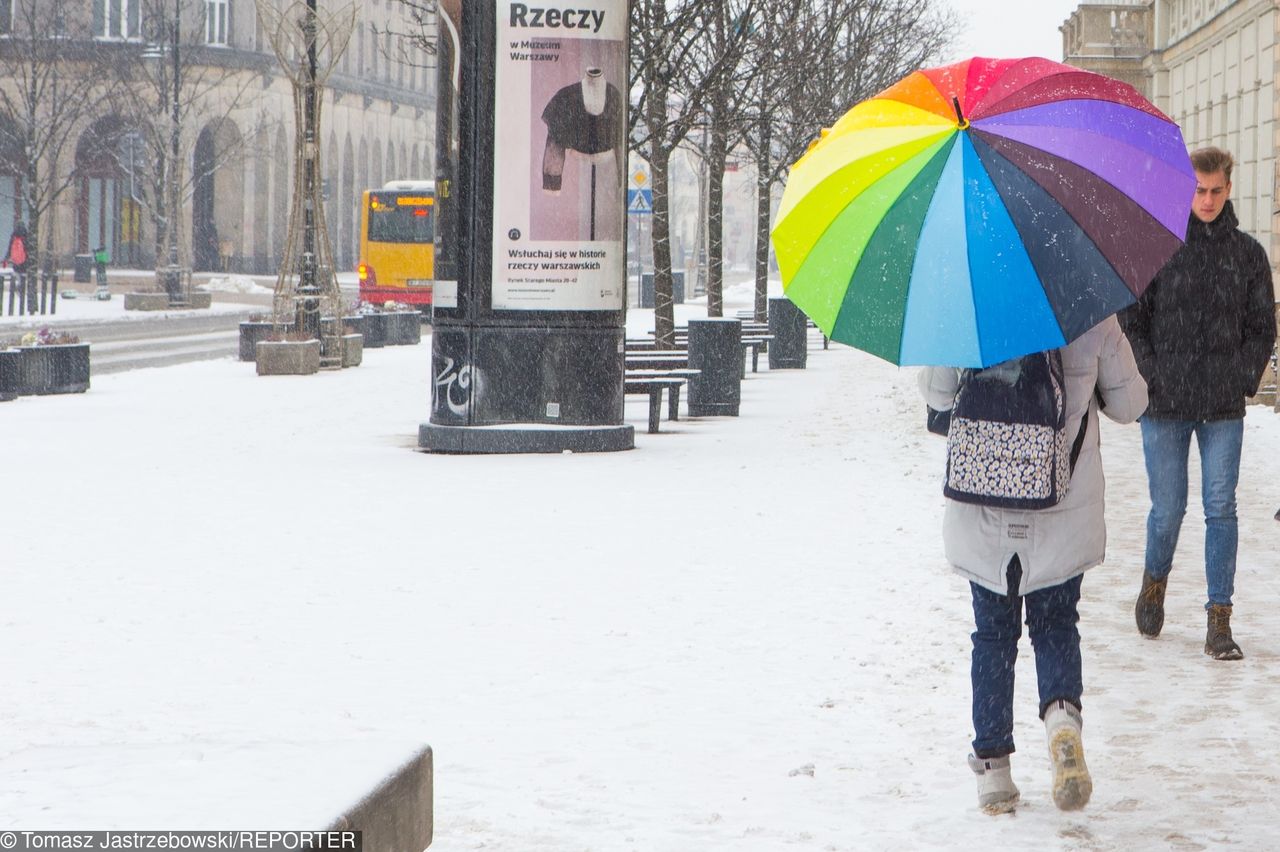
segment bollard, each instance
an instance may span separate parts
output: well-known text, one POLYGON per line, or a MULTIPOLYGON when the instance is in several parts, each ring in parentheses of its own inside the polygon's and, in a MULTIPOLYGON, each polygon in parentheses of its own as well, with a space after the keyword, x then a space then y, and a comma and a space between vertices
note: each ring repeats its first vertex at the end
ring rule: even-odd
POLYGON ((42 272, 34 274, 37 279, 39 312, 41 315, 45 315, 47 311, 48 287, 48 278, 47 273, 42 272))
POLYGON ((37 313, 38 301, 38 281, 36 275, 24 273, 21 277, 24 278, 26 294, 27 314, 33 316, 37 313))
POLYGON ((688 323, 688 368, 700 370, 700 374, 689 381, 688 410, 691 416, 738 416, 739 412, 743 357, 741 342, 741 323, 738 319, 721 318, 691 319, 688 323))
POLYGON ((56 314, 58 291, 58 272, 55 270, 50 273, 50 314, 56 314))
POLYGON ((768 310, 769 333, 774 337, 768 348, 768 365, 770 369, 805 369, 807 365, 808 318, 789 298, 770 298, 768 310))

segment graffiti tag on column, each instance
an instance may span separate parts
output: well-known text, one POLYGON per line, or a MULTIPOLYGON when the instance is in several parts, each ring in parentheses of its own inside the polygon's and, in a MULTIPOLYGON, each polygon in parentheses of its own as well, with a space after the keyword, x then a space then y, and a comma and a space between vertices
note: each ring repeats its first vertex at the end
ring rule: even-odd
POLYGON ((480 391, 478 384, 472 393, 467 393, 472 383, 473 369, 470 364, 455 370, 459 363, 449 356, 441 356, 446 363, 443 370, 435 379, 438 398, 443 400, 451 412, 460 417, 467 417, 473 393, 480 391))

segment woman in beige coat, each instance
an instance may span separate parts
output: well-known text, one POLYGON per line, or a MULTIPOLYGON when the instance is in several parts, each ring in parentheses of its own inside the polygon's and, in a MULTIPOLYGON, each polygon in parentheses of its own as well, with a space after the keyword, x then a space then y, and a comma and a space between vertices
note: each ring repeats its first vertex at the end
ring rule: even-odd
MULTIPOLYGON (((970 581, 975 620, 971 673, 975 737, 969 763, 977 776, 980 808, 992 814, 1014 809, 1020 795, 1011 778, 1009 756, 1013 751, 1013 685, 1023 605, 1035 655, 1041 716, 1046 725, 1054 771, 1053 796, 1058 808, 1075 809, 1085 806, 1093 788, 1085 763, 1080 735, 1082 680, 1077 608, 1083 571, 1103 562, 1105 548, 1104 483, 1095 400, 1101 399, 1103 413, 1116 422, 1131 423, 1147 408, 1147 390, 1128 343, 1114 317, 1109 317, 1061 350, 1066 383, 1067 438, 1073 442, 1086 415, 1090 420, 1065 498, 1055 506, 1035 511, 1000 509, 947 499, 943 533, 946 556, 955 571, 970 581)), ((933 367, 922 370, 918 382, 929 407, 949 411, 959 388, 961 372, 953 367, 933 367)))

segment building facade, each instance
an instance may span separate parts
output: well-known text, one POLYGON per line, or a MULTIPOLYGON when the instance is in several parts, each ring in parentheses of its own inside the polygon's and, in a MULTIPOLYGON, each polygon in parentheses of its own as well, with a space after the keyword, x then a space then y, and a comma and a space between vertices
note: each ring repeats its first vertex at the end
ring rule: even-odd
MULTIPOLYGON (((144 268, 167 261, 157 243, 156 211, 162 208, 154 186, 170 132, 177 126, 181 169, 180 261, 199 269, 271 274, 277 268, 284 243, 293 182, 295 126, 292 85, 282 71, 253 0, 0 0, 0 223, 5 236, 16 221, 31 219, 23 184, 29 177, 28 160, 38 157, 42 179, 52 174, 65 187, 41 220, 41 247, 50 244, 63 265, 74 255, 107 247, 115 267, 144 268), (23 144, 24 128, 62 118, 66 140, 60 145, 23 144), (58 111, 58 91, 88 95, 89 106, 58 111), (42 61, 45 67, 35 76, 56 81, 35 99, 24 89, 42 61), (103 78, 95 88, 76 84, 85 74, 103 78), (21 114, 34 100, 43 119, 21 114), (179 119, 169 117, 176 102, 179 119)), ((397 0, 363 0, 346 51, 334 65, 323 95, 320 137, 326 216, 339 272, 357 264, 360 192, 393 179, 428 178, 434 174, 434 77, 397 0)), ((281 11, 297 0, 265 0, 281 11)))
POLYGON ((1065 62, 1122 79, 1135 85, 1181 127, 1188 149, 1214 145, 1231 151, 1236 159, 1232 196, 1242 227, 1262 242, 1275 266, 1280 259, 1280 227, 1275 204, 1277 193, 1276 150, 1280 143, 1280 100, 1276 100, 1280 18, 1277 0, 1140 0, 1130 3, 1083 3, 1062 27, 1065 62))

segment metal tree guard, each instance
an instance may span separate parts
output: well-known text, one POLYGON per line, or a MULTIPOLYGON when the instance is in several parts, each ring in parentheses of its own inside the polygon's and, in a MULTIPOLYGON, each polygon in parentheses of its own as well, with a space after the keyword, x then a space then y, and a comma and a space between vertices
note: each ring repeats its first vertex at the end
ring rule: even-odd
MULTIPOLYGON (((342 304, 323 207, 320 139, 321 95, 325 82, 347 48, 361 6, 355 2, 345 2, 327 11, 317 10, 317 0, 293 0, 277 10, 270 0, 255 0, 258 17, 283 70, 292 83, 295 118, 294 186, 282 264, 278 273, 273 302, 274 321, 279 325, 293 320, 295 329, 321 341, 321 315, 337 318, 332 335, 341 335, 342 304)), ((325 349, 335 354, 340 345, 336 339, 325 349)))

